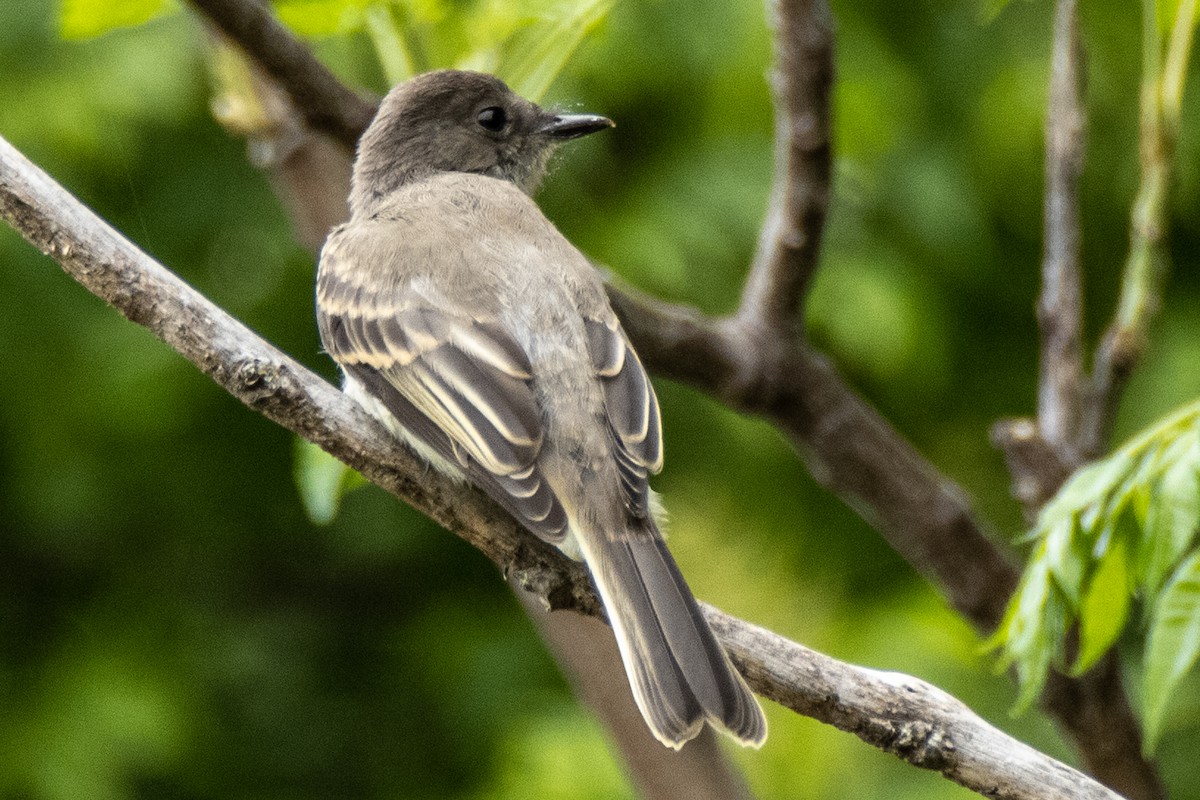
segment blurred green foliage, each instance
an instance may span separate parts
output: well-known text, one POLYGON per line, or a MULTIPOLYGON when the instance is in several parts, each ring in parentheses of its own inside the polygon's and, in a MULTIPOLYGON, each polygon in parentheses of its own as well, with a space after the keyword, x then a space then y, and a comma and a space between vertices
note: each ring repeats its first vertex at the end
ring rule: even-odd
MULTIPOLYGON (((28 798, 630 797, 597 727, 575 704, 490 562, 378 491, 354 492, 331 527, 310 524, 292 485, 292 437, 233 401, 148 334, 116 316, 5 228, 0 234, 0 628, 0 796, 28 798)), ((1013 2, 985 25, 977 3, 837 1, 836 187, 823 265, 808 309, 811 334, 876 406, 971 495, 1001 536, 1017 535, 1023 525, 985 431, 994 419, 1032 409, 1036 374, 1035 299, 1040 245, 1042 129, 1050 5, 1013 2)), ((6 11, 0 37, 0 132, 134 240, 266 337, 332 379, 311 320, 313 260, 296 246, 271 189, 209 115, 203 28, 184 12, 88 40, 60 40, 55 4, 28 0, 6 11)), ((540 201, 572 241, 644 289, 715 312, 731 310, 754 247, 771 175, 770 39, 759 3, 718 0, 623 0, 581 45, 547 97, 614 117, 621 127, 564 151, 540 201)), ((817 487, 774 431, 676 385, 660 384, 668 459, 658 483, 674 519, 672 545, 698 596, 840 658, 930 679, 1035 747, 1070 758, 1050 724, 1036 715, 1007 718, 1017 689, 991 671, 975 636, 861 519, 817 487)), ((1084 4, 1091 122, 1084 199, 1089 334, 1104 326, 1115 300, 1137 170, 1138 9, 1115 0, 1084 4)), ((1123 437, 1200 393, 1200 141, 1194 78, 1189 83, 1171 215, 1173 277, 1120 417, 1123 437)), ((759 796, 942 798, 974 796, 842 734, 772 706, 767 748, 734 754, 759 796)), ((1159 757, 1178 797, 1200 793, 1193 762, 1200 739, 1200 681, 1185 677, 1164 715, 1159 757)), ((382 91, 387 82, 366 26, 316 41, 318 53, 350 83, 382 91)), ((497 3, 403 3, 402 31, 456 24, 497 3), (448 8, 440 23, 416 15, 448 8)))

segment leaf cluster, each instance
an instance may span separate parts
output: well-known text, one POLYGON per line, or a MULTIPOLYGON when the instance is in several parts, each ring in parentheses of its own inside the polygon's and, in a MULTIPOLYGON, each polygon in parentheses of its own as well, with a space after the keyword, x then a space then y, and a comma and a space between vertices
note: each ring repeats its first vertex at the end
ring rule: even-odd
MULTIPOLYGON (((310 39, 365 33, 370 40, 389 84, 399 83, 417 73, 439 68, 458 68, 491 72, 505 79, 520 94, 538 101, 587 35, 605 18, 616 0, 512 0, 505 2, 430 0, 278 0, 273 4, 281 20, 297 33, 310 39)), ((118 28, 139 25, 180 8, 170 0, 128 0, 114 4, 100 0, 65 0, 60 16, 60 31, 65 39, 88 39, 118 28)))
POLYGON ((1135 600, 1143 607, 1141 624, 1150 632, 1145 652, 1144 702, 1147 749, 1153 748, 1162 730, 1163 718, 1171 692, 1200 656, 1200 549, 1196 542, 1200 519, 1200 404, 1187 405, 1130 440, 1110 456, 1077 472, 1042 510, 1030 537, 1036 544, 1019 587, 992 644, 1002 648, 1001 666, 1015 668, 1022 687, 1017 707, 1026 707, 1039 695, 1052 665, 1079 675, 1093 666, 1116 642, 1126 628, 1135 600))

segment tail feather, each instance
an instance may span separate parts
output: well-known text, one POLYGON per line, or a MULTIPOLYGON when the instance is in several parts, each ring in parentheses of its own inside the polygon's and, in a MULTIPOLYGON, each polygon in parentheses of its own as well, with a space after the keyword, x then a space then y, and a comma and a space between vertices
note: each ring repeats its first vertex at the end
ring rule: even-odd
POLYGON ((591 537, 578 537, 611 621, 636 702, 657 740, 676 749, 698 734, 707 720, 745 745, 759 747, 766 739, 766 721, 756 700, 720 646, 662 540, 655 535, 635 538, 597 541, 591 537))

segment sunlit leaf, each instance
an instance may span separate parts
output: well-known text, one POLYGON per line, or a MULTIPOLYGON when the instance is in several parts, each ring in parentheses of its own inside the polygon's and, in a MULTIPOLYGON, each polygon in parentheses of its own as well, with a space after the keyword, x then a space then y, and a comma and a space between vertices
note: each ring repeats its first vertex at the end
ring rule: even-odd
POLYGON ((389 86, 403 82, 413 76, 415 70, 409 50, 390 3, 375 3, 364 9, 364 24, 380 62, 389 86))
POLYGON ((616 0, 577 0, 554 7, 552 12, 516 32, 505 45, 495 71, 518 93, 535 101, 540 100, 556 77, 583 40, 610 11, 616 0))
POLYGON ((1144 701, 1147 752, 1152 751, 1161 735, 1164 716, 1171 693, 1185 673, 1194 665, 1200 653, 1200 550, 1192 554, 1177 570, 1164 589, 1156 606, 1145 656, 1144 701))
POLYGON ((1111 458, 1089 464, 1076 472, 1044 507, 1039 515, 1038 529, 1046 529, 1060 524, 1062 520, 1078 515, 1083 510, 1103 505, 1114 490, 1121 483, 1136 469, 1138 461, 1116 454, 1111 458))
POLYGON ((364 21, 364 9, 367 4, 366 0, 278 0, 274 4, 274 8, 281 21, 297 34, 307 37, 320 37, 347 33, 361 29, 364 21))
POLYGON ((1039 552, 1024 575, 1013 604, 1006 613, 1005 619, 987 645, 991 648, 1004 647, 998 662, 998 669, 1014 668, 1017 674, 1021 690, 1013 711, 1018 712, 1028 708, 1036 699, 1045 683, 1047 671, 1058 653, 1061 636, 1067 624, 1067 613, 1062 593, 1056 590, 1044 553, 1039 552))
POLYGON ((1181 4, 1180 0, 1155 0, 1155 15, 1157 20, 1160 33, 1164 38, 1170 35, 1178 19, 1180 6, 1181 4))
POLYGON ((1200 521, 1200 434, 1193 432, 1181 437, 1172 448, 1174 458, 1154 487, 1145 522, 1146 529, 1145 548, 1146 553, 1144 579, 1148 591, 1155 592, 1195 538, 1200 521))
POLYGON ((306 515, 314 524, 323 525, 329 524, 337 517, 343 495, 364 484, 365 480, 359 474, 319 447, 303 439, 297 439, 294 457, 294 477, 306 515))
POLYGON ((1101 561, 1089 584, 1080 606, 1080 651, 1072 670, 1076 675, 1085 672, 1115 643, 1125 626, 1131 601, 1128 578, 1129 571, 1126 541, 1114 524, 1111 544, 1101 561))
POLYGON ((118 28, 137 26, 178 7, 173 0, 62 0, 59 15, 59 34, 65 39, 73 40, 93 38, 118 28))
POLYGON ((1087 569, 1087 549, 1084 545, 1083 531, 1077 515, 1062 521, 1051 530, 1045 539, 1044 557, 1050 574, 1058 587, 1073 607, 1078 606, 1087 569))

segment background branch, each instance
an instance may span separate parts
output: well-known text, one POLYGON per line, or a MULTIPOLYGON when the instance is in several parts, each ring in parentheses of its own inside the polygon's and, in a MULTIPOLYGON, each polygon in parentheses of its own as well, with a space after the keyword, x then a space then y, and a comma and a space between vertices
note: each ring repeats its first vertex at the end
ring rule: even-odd
POLYGON ((1086 117, 1082 105, 1082 44, 1079 37, 1077 0, 1057 0, 1055 12, 1046 126, 1046 181, 1044 215, 1045 228, 1041 294, 1037 306, 1041 340, 1041 357, 1037 411, 1038 431, 1069 470, 1078 466, 1077 435, 1082 398, 1080 225, 1079 185, 1084 159, 1086 117))
POLYGON ((833 16, 825 0, 775 0, 770 4, 775 35, 775 62, 771 75, 775 109, 775 179, 757 254, 744 289, 738 319, 750 331, 766 329, 775 337, 791 337, 801 330, 799 314, 806 289, 816 271, 829 198, 832 155, 830 125, 830 99, 834 78, 833 16))
MULTIPOLYGON (((601 613, 583 568, 523 531, 479 492, 429 471, 344 395, 242 325, 117 233, 0 138, 0 212, 27 240, 60 263, 72 277, 183 355, 247 406, 315 443, 476 546, 525 589, 544 599, 549 607, 569 607, 594 615, 601 613)), ((754 689, 789 708, 845 730, 919 767, 936 770, 966 787, 995 798, 1118 798, 1100 784, 1000 732, 943 692, 917 679, 855 667, 815 652, 707 606, 705 614, 754 689)))
POLYGON ((1107 447, 1118 404, 1132 371, 1141 358, 1150 321, 1158 308, 1166 267, 1165 241, 1168 228, 1167 203, 1180 125, 1182 96, 1198 9, 1195 0, 1185 0, 1178 5, 1165 60, 1154 0, 1143 0, 1143 72, 1140 96, 1139 148, 1140 154, 1140 179, 1130 218, 1130 250, 1125 264, 1117 308, 1096 352, 1092 382, 1092 390, 1082 435, 1084 452, 1095 458, 1107 447))

